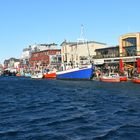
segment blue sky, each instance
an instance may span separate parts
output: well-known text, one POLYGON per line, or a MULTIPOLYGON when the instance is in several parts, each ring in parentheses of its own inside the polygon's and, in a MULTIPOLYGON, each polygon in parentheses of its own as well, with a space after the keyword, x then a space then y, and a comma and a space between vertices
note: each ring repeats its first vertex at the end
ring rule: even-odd
POLYGON ((140 32, 140 20, 139 16, 140 10, 140 0, 78 0, 0 0, 0 62, 3 62, 4 59, 9 59, 10 57, 14 57, 19 58, 23 49, 27 47, 32 44, 39 43, 51 43, 53 42, 59 45, 63 42, 64 38, 69 41, 76 41, 78 37, 79 39, 81 24, 85 25, 84 26, 84 34, 86 39, 90 41, 96 41, 106 43, 110 46, 114 45, 118 45, 118 40, 120 35, 130 32, 140 32))

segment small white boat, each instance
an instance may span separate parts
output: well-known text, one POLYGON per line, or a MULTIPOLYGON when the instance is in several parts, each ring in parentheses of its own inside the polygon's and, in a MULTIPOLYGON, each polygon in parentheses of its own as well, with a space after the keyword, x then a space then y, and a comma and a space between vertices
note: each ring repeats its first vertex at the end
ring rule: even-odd
POLYGON ((39 79, 43 78, 43 74, 41 73, 36 73, 32 75, 31 74, 31 78, 35 79, 39 79))

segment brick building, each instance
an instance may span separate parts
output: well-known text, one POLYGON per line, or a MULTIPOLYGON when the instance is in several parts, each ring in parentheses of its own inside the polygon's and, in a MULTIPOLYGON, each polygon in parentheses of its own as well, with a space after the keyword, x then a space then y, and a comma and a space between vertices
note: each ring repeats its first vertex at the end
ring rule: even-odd
POLYGON ((30 60, 29 58, 29 63, 30 67, 36 68, 41 67, 47 67, 49 66, 54 67, 58 67, 61 63, 61 57, 60 53, 61 55, 61 50, 59 49, 48 49, 50 50, 46 50, 37 52, 33 52, 31 55, 30 60))

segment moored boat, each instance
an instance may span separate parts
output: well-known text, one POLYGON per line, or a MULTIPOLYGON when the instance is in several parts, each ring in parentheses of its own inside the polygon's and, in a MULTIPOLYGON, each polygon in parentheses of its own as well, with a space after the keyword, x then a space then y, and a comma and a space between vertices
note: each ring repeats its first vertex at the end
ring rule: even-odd
POLYGON ((27 77, 31 77, 31 74, 29 73, 24 73, 24 76, 27 77))
POLYGON ((94 68, 93 65, 89 65, 87 66, 79 67, 66 70, 62 71, 56 72, 56 75, 57 79, 65 79, 80 80, 90 80, 92 77, 94 72, 94 68))
POLYGON ((80 38, 77 39, 77 42, 73 43, 70 43, 67 47, 67 42, 65 41, 64 49, 63 47, 62 49, 64 54, 65 54, 63 58, 63 63, 62 61, 61 68, 64 70, 56 72, 56 77, 57 79, 76 80, 91 80, 93 76, 94 72, 94 67, 92 63, 93 63, 92 57, 89 50, 90 50, 87 39, 84 39, 83 34, 83 24, 81 27, 81 33, 80 38), (82 49, 82 47, 83 48, 83 52, 82 49), (81 52, 82 51, 82 54, 81 52))
POLYGON ((120 80, 121 82, 124 81, 124 82, 128 80, 127 76, 120 76, 120 80))
POLYGON ((140 84, 140 77, 133 77, 132 80, 133 83, 136 83, 140 84))
POLYGON ((120 77, 117 73, 111 73, 108 75, 104 75, 100 77, 100 81, 105 82, 121 82, 120 77))
POLYGON ((43 78, 56 78, 56 71, 50 71, 48 72, 43 74, 43 78))
POLYGON ((19 77, 22 75, 20 73, 16 73, 16 76, 19 77))
POLYGON ((41 73, 36 73, 32 75, 31 74, 31 78, 35 79, 39 79, 43 78, 43 74, 41 73))

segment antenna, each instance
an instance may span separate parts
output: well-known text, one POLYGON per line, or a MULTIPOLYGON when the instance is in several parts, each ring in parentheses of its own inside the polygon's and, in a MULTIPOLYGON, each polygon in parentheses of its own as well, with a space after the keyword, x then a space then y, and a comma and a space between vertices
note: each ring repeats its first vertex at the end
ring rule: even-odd
POLYGON ((80 42, 85 43, 86 41, 84 31, 84 27, 82 23, 81 27, 80 38, 77 39, 77 42, 80 42))

